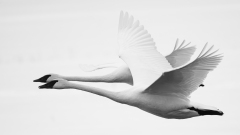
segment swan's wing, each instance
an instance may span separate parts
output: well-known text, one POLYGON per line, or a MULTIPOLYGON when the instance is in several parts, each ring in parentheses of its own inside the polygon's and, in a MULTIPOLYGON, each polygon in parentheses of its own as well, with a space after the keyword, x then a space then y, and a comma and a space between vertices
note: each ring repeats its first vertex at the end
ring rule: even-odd
POLYGON ((175 94, 182 95, 188 97, 192 92, 196 90, 206 77, 209 72, 210 71, 214 69, 220 62, 222 58, 221 54, 217 54, 215 53, 219 50, 213 51, 211 51, 213 47, 213 46, 205 52, 206 46, 207 45, 205 45, 202 51, 195 61, 191 62, 191 63, 181 68, 168 72, 165 73, 156 81, 144 92, 147 92, 157 94, 175 94))
POLYGON ((196 47, 194 46, 189 46, 191 47, 187 46, 191 43, 189 43, 185 45, 185 41, 183 41, 180 45, 179 47, 178 44, 178 38, 177 41, 176 41, 174 49, 171 54, 167 55, 166 58, 170 64, 171 64, 173 68, 176 68, 182 66, 187 63, 190 59, 191 57, 194 53, 196 49, 196 47))
POLYGON ((128 66, 129 67, 133 77, 134 85, 134 86, 139 85, 143 85, 147 87, 157 80, 162 74, 164 72, 173 68, 171 66, 168 62, 164 56, 157 51, 155 44, 149 33, 144 28, 142 25, 139 25, 139 21, 134 21, 133 17, 128 15, 128 13, 125 13, 121 12, 119 21, 118 42, 119 47, 118 50, 119 56, 128 66))

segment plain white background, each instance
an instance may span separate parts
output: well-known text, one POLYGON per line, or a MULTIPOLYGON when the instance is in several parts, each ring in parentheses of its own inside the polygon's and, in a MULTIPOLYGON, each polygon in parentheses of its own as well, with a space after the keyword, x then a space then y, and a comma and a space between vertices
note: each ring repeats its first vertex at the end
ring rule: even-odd
MULTIPOLYGON (((148 0, 144 1, 123 0, 119 1, 104 0, 100 1, 94 0, 73 0, 67 1, 47 0, 35 1, 25 0, 21 1, 13 0, 0 0, 0 125, 0 135, 9 135, 21 134, 48 135, 52 134, 65 135, 75 135, 84 134, 88 135, 99 134, 119 135, 126 134, 151 135, 166 134, 172 135, 205 134, 220 135, 240 133, 239 101, 239 75, 240 27, 240 2, 236 0, 215 0, 189 1, 185 0, 179 1, 175 0, 161 1, 148 0), (191 99, 198 102, 215 106, 224 112, 224 116, 207 116, 181 120, 170 120, 161 118, 132 107, 116 103, 108 99, 80 91, 72 90, 38 90, 39 83, 35 83, 31 81, 48 73, 57 73, 65 75, 88 75, 79 69, 79 63, 99 63, 114 60, 115 56, 115 48, 117 41, 117 33, 119 14, 121 10, 127 11, 140 21, 153 37, 159 50, 165 56, 172 51, 177 38, 191 42, 191 45, 196 45, 198 49, 193 57, 193 60, 206 42, 218 49, 224 54, 224 59, 216 69, 210 73, 204 82, 205 86, 194 92, 191 99)), ((123 89, 130 86, 121 84, 85 83, 88 85, 100 87, 115 91, 123 89)), ((89 75, 104 74, 110 71, 104 70, 99 72, 91 73, 89 75)))

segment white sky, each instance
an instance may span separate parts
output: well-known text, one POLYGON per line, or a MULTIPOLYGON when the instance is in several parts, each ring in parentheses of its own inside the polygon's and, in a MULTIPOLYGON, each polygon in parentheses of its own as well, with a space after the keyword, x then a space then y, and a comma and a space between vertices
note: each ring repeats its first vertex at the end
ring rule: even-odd
MULTIPOLYGON (((136 1, 124 0, 118 1, 104 0, 100 1, 94 0, 42 0, 36 1, 24 0, 20 1, 14 0, 0 0, 0 79, 1 83, 0 90, 0 135, 24 134, 45 135, 56 134, 60 135, 99 134, 136 134, 141 135, 150 134, 154 135, 163 134, 181 134, 210 134, 215 135, 240 134, 239 85, 239 64, 238 59, 240 48, 240 2, 231 0, 182 1, 173 0, 165 1, 157 0, 136 1), (224 53, 224 58, 216 70, 210 73, 204 83, 205 87, 199 89, 192 95, 192 99, 201 103, 215 106, 225 113, 223 117, 213 116, 208 116, 182 120, 169 120, 154 116, 135 108, 113 102, 105 98, 79 91, 71 90, 39 90, 37 84, 31 81, 47 73, 57 73, 65 75, 78 75, 87 74, 80 71, 78 64, 110 61, 114 58, 119 14, 121 10, 127 11, 140 21, 151 34, 155 41, 160 52, 165 55, 171 52, 177 37, 181 40, 185 39, 198 47, 197 55, 205 43, 214 44, 216 49, 220 48, 220 52, 224 53)), ((100 84, 87 84, 114 90, 118 90, 128 85, 109 85, 98 83, 100 84)))

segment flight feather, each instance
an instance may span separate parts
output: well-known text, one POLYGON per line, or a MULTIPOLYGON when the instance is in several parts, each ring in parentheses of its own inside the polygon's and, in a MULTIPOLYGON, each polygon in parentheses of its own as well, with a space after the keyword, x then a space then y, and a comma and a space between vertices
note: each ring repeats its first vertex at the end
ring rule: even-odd
POLYGON ((163 72, 170 70, 172 67, 163 55, 158 52, 156 48, 154 40, 148 32, 142 25, 140 25, 139 21, 134 21, 134 18, 127 13, 125 13, 121 12, 119 21, 118 40, 118 46, 119 44, 118 52, 119 56, 128 66, 129 67, 133 77, 134 85, 141 85, 148 86, 154 82, 161 76, 163 72))

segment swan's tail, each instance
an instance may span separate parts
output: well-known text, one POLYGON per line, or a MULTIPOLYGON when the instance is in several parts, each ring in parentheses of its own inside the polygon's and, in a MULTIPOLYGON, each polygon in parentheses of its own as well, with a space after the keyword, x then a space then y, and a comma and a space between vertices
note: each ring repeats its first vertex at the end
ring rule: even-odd
POLYGON ((191 102, 191 107, 188 108, 188 109, 196 112, 200 115, 218 115, 222 116, 224 113, 220 110, 212 106, 205 105, 194 102, 191 102))

